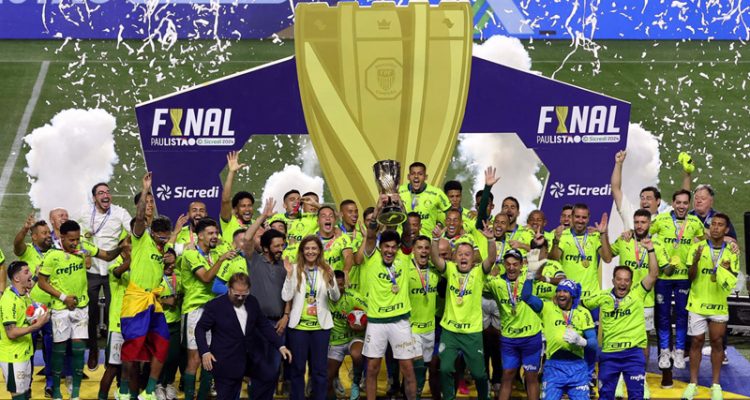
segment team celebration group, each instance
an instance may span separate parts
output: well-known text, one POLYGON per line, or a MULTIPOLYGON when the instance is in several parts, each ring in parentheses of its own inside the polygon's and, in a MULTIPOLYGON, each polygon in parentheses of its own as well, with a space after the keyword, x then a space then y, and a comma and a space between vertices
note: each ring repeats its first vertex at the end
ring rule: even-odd
POLYGON ((108 341, 98 399, 108 399, 113 385, 115 399, 174 400, 181 390, 186 398, 238 400, 244 382, 248 382, 250 399, 272 399, 275 393, 294 399, 376 398, 381 365, 388 369, 388 395, 416 399, 429 389, 431 398, 453 399, 473 385, 479 399, 510 399, 515 383, 531 399, 590 398, 650 398, 646 375, 649 331, 656 330, 663 387, 671 387, 671 368, 685 368, 689 359, 690 382, 681 397, 691 400, 696 395, 701 352, 708 332, 712 367, 711 399, 722 399, 719 377, 726 355, 727 297, 737 284, 739 252, 730 217, 713 209, 714 190, 706 184, 690 190, 692 165, 685 161, 683 185, 663 201, 657 187, 642 188, 638 206, 629 203, 621 188, 624 152, 617 153, 611 191, 626 229, 619 237, 609 238, 606 213, 595 223, 586 204, 567 205, 554 218, 534 209, 522 226, 518 200, 509 196, 496 204, 490 189, 501 179, 494 167, 486 168, 484 189, 476 193, 474 207, 462 207, 462 183, 451 180, 441 189, 427 184, 427 165, 414 161, 397 194, 380 194, 374 206, 363 209, 350 199, 335 206, 320 204, 319 195, 291 189, 280 199, 268 199, 261 207, 248 191, 233 191, 234 176, 245 166, 234 151, 229 154, 219 216, 208 216, 205 201, 196 198, 175 223, 156 213, 149 172, 143 178, 141 191, 135 196, 135 218, 115 203, 106 182, 92 187, 93 204, 82 210, 53 209, 46 221, 29 216, 13 242, 14 262, 3 262, 0 305, 0 366, 14 400, 30 399, 34 348, 42 348, 47 397, 60 400, 65 385, 71 399, 78 400, 85 367, 99 369, 98 335, 101 326, 108 341), (377 222, 386 204, 399 203, 407 214, 405 223, 392 227, 377 222), (602 265, 615 257, 620 257, 612 275, 600 277, 602 265), (346 389, 339 378, 349 373, 352 385, 346 389), (601 281, 611 278, 612 290, 602 290, 601 281), (284 213, 275 213, 276 201, 283 202, 284 213))

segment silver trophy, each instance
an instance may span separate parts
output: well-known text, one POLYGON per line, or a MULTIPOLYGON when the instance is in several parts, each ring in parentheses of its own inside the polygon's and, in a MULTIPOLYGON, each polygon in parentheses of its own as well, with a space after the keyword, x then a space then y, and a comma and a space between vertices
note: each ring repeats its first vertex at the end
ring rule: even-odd
MULTIPOLYGON (((400 162, 393 160, 383 160, 375 163, 373 167, 376 183, 379 189, 379 194, 393 195, 398 193, 400 182, 400 162)), ((399 201, 394 201, 390 196, 377 219, 380 224, 387 225, 401 225, 407 218, 406 213, 399 201)))

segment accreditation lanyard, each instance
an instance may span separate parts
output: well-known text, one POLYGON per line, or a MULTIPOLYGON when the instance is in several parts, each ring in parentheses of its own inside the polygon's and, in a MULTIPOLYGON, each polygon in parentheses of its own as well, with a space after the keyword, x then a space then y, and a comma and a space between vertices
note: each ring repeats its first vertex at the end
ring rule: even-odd
POLYGON ((424 296, 428 294, 430 289, 429 275, 429 267, 424 267, 424 275, 422 269, 412 260, 415 267, 419 276, 424 296))
POLYGON ((92 210, 91 218, 90 220, 91 232, 94 237, 103 227, 109 218, 111 214, 111 207, 108 209, 103 220, 95 230, 94 225, 96 213, 96 207, 94 206, 92 210))
POLYGON ((310 287, 310 291, 307 297, 314 299, 316 296, 317 279, 318 273, 318 269, 319 268, 315 267, 311 270, 306 268, 306 275, 307 281, 310 287))
POLYGON ((718 257, 714 258, 714 249, 711 245, 711 244, 707 239, 707 243, 709 247, 711 259, 712 259, 713 269, 713 274, 717 274, 716 273, 724 251, 726 247, 726 242, 723 242, 721 248, 719 252, 718 257))
POLYGON ((583 242, 581 243, 578 239, 573 229, 571 227, 570 231, 582 260, 587 260, 585 250, 588 235, 588 231, 586 228, 583 236, 583 242))
POLYGON ((671 214, 671 215, 675 229, 676 240, 674 243, 674 248, 677 248, 679 246, 684 235, 685 230, 687 225, 687 219, 685 219, 683 224, 680 226, 674 212, 674 210, 671 214))

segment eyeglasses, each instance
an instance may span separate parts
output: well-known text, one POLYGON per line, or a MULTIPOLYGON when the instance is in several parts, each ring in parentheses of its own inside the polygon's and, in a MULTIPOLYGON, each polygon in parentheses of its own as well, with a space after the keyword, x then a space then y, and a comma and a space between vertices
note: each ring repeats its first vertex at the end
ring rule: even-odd
POLYGON ((249 296, 250 294, 250 292, 249 291, 240 293, 238 292, 234 292, 234 291, 230 289, 230 294, 235 297, 239 298, 243 298, 249 296))
POLYGON ((97 196, 102 195, 108 195, 111 193, 108 191, 97 191, 96 194, 97 196))

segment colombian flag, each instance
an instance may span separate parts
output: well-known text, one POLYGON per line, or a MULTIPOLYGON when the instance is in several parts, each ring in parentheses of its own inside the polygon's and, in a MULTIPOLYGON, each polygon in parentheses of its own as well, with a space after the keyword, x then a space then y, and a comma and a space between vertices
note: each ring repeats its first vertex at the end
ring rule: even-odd
POLYGON ((161 362, 166 362, 169 344, 169 335, 168 328, 161 304, 158 301, 158 291, 146 292, 131 281, 123 298, 121 317, 121 329, 124 340, 121 355, 122 361, 141 361, 150 362, 152 356, 161 362))

